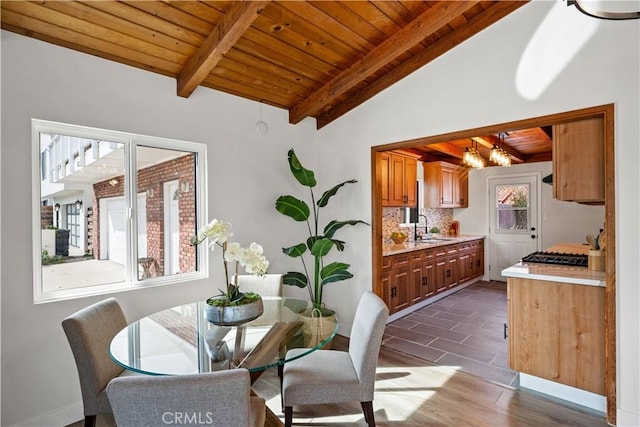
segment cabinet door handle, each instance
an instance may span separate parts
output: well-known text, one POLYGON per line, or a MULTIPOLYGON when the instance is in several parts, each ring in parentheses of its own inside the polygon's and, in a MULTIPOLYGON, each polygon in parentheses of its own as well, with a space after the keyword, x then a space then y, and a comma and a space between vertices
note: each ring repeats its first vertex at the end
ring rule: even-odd
POLYGON ((480 267, 480 261, 478 258, 477 263, 477 267, 480 267))
POLYGON ((446 277, 451 277, 451 271, 449 268, 446 272, 446 277))
POLYGON ((396 297, 397 291, 396 287, 392 287, 391 290, 391 297, 394 298, 396 297))
POLYGON ((428 278, 427 277, 423 277, 422 280, 422 286, 427 286, 427 282, 428 278))
POLYGON ((504 325, 504 339, 507 339, 508 337, 508 332, 507 334, 508 328, 508 327, 506 323, 502 324, 504 325))

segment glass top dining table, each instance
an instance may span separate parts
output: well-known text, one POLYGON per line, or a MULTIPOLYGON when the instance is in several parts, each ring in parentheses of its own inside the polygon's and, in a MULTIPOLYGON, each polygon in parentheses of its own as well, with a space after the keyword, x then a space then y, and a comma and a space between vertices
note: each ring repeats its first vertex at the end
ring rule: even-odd
POLYGON ((115 336, 110 345, 110 356, 118 365, 133 371, 150 375, 181 375, 244 367, 253 373, 262 371, 269 367, 281 365, 287 362, 286 353, 291 348, 307 348, 309 351, 295 357, 302 357, 326 345, 335 335, 339 325, 337 317, 319 317, 314 313, 308 317, 302 314, 311 312, 312 306, 309 301, 278 297, 263 297, 264 311, 261 316, 247 323, 233 326, 218 326, 208 321, 205 314, 206 302, 197 302, 176 306, 150 315, 128 325, 115 336))

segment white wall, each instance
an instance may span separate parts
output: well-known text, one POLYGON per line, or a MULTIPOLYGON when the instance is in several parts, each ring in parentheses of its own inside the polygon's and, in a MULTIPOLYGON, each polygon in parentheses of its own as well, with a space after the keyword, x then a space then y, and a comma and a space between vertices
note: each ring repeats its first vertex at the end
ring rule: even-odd
MULTIPOLYGON (((436 135, 611 103, 615 104, 616 181, 617 275, 617 398, 618 425, 640 426, 639 333, 640 329, 638 284, 640 251, 639 208, 639 167, 639 59, 640 21, 604 21, 583 16, 564 2, 533 1, 453 50, 424 67, 320 131, 319 141, 323 146, 323 172, 339 173, 348 167, 367 189, 371 188, 369 160, 371 147, 416 138, 436 135), (339 158, 352 159, 347 165, 339 158)), ((360 253, 355 273, 359 280, 370 281, 371 253, 367 250, 360 253)), ((368 194, 354 201, 353 214, 370 218, 371 206, 368 194)), ((328 303, 345 307, 350 301, 341 301, 338 294, 328 294, 328 303)), ((469 221, 465 219, 461 226, 466 227, 469 221)))
MULTIPOLYGON (((230 221, 240 242, 256 241, 263 244, 273 272, 286 271, 289 260, 281 253, 281 247, 300 241, 300 232, 274 209, 276 197, 298 188, 288 169, 287 151, 292 146, 309 167, 316 167, 315 124, 311 119, 295 126, 289 125, 287 111, 263 106, 262 119, 270 125, 268 135, 258 134, 255 126, 261 114, 257 103, 203 88, 197 89, 189 99, 177 98, 175 80, 72 51, 3 31, 2 36, 2 188, 2 208, 1 274, 2 425, 7 426, 28 420, 33 425, 62 425, 80 419, 82 414, 74 404, 81 401, 75 365, 61 326, 61 319, 77 310, 102 298, 96 297, 34 305, 32 277, 32 233, 28 214, 33 208, 31 194, 31 119, 35 118, 204 143, 208 145, 209 197, 209 217, 230 221)), ((189 301, 202 300, 215 293, 221 285, 214 280, 223 276, 214 274, 213 279, 115 294, 129 319, 136 319, 155 311, 189 301)), ((218 257, 212 259, 213 269, 221 264, 218 257)))
MULTIPOLYGON (((572 202, 560 201, 553 198, 551 185, 539 182, 538 187, 541 197, 541 219, 538 236, 541 251, 560 242, 586 243, 586 234, 596 235, 599 229, 603 227, 605 215, 604 206, 589 206, 572 202)), ((469 209, 454 209, 454 218, 460 222, 461 234, 481 234, 488 235, 489 213, 488 182, 490 178, 522 174, 539 173, 543 178, 552 172, 552 162, 542 162, 522 165, 514 165, 508 168, 500 167, 491 167, 480 170, 476 169, 469 170, 469 209)), ((485 252, 486 257, 489 251, 485 252)))
MULTIPOLYGON (((278 256, 281 247, 300 237, 289 220, 272 210, 275 197, 295 189, 286 166, 286 150, 293 146, 306 165, 317 170, 322 190, 345 179, 356 178, 359 182, 330 204, 327 218, 371 220, 370 146, 609 103, 616 103, 616 137, 617 245, 618 313, 618 419, 620 425, 640 425, 638 365, 639 298, 638 291, 640 225, 638 221, 639 152, 638 59, 639 22, 595 21, 579 15, 563 2, 532 2, 317 133, 310 119, 296 126, 288 126, 286 112, 266 107, 262 118, 271 126, 266 138, 254 130, 260 111, 255 103, 200 88, 188 99, 175 97, 175 81, 2 31, 2 199, 1 226, 2 302, 2 426, 40 417, 48 419, 81 400, 73 360, 59 323, 65 315, 99 299, 91 298, 33 306, 32 301, 31 228, 22 218, 31 210, 30 121, 32 117, 207 143, 209 147, 209 216, 231 220, 240 239, 254 239, 264 244, 275 271, 286 271, 288 261, 278 256), (596 31, 571 58, 564 57, 574 41, 589 25, 598 25, 596 31), (556 69, 557 73, 538 94, 530 88, 541 88, 533 79, 556 69), (544 49, 533 49, 539 33, 544 49)), ((341 235, 349 244, 341 258, 350 261, 355 277, 350 283, 335 283, 326 288, 326 304, 338 310, 346 334, 359 293, 371 287, 371 236, 369 227, 354 227, 341 235)), ((206 281, 183 284, 178 288, 157 288, 117 294, 129 318, 134 319, 167 306, 208 296, 214 285, 206 281)))

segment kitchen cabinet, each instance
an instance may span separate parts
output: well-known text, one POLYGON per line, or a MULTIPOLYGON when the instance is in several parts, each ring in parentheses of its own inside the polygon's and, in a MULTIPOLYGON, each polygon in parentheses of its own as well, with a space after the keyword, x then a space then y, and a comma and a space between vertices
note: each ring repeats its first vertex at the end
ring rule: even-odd
POLYGON ((605 178, 604 167, 604 120, 601 116, 553 125, 553 147, 552 151, 553 167, 553 197, 559 200, 570 201, 591 204, 604 204, 604 182, 605 178))
POLYGON ((410 278, 411 280, 409 254, 403 254, 388 258, 387 263, 383 262, 383 272, 381 281, 385 292, 385 301, 389 308, 390 313, 399 311, 407 307, 411 304, 410 293, 410 278))
POLYGON ((478 241, 472 242, 470 251, 469 258, 471 278, 483 276, 484 272, 484 239, 478 241))
POLYGON ((456 248, 449 251, 447 258, 447 269, 445 278, 447 290, 456 286, 459 282, 459 262, 456 248))
POLYGON ((414 304, 423 300, 435 294, 434 269, 434 252, 431 250, 423 250, 419 251, 413 252, 411 272, 412 302, 414 304))
POLYGON ((383 294, 383 298, 389 307, 390 313, 394 313, 432 297, 438 293, 460 286, 484 274, 484 264, 473 262, 483 255, 484 238, 463 242, 453 242, 432 247, 427 247, 392 255, 383 256, 381 283, 383 294), (462 274, 463 263, 466 270, 462 274))
POLYGON ((410 272, 411 276, 410 280, 411 294, 411 304, 415 304, 423 299, 422 291, 423 265, 423 251, 416 251, 411 253, 411 261, 410 272))
POLYGON ((380 156, 382 193, 381 191, 381 202, 383 207, 416 207, 417 181, 417 156, 413 156, 398 152, 383 152, 380 156))
POLYGON ((424 194, 425 200, 424 207, 431 208, 455 208, 468 207, 468 173, 467 168, 444 162, 430 162, 423 164, 425 185, 424 194))
POLYGON ((605 287, 514 277, 508 277, 507 293, 508 305, 508 364, 513 370, 592 392, 601 395, 605 395, 604 312, 605 287))
POLYGON ((458 263, 459 267, 458 274, 459 274, 458 279, 460 282, 464 282, 468 280, 472 277, 471 256, 471 252, 467 246, 464 250, 460 251, 458 258, 458 263))

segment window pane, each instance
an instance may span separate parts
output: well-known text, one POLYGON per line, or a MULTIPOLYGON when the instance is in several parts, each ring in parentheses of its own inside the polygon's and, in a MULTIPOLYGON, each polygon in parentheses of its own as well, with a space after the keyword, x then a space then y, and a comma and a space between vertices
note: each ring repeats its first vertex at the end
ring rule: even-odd
POLYGON ((198 209, 197 205, 206 206, 206 196, 200 183, 206 178, 206 145, 190 142, 51 122, 32 119, 34 157, 33 180, 38 188, 33 195, 33 202, 41 208, 33 212, 34 262, 36 266, 34 282, 34 303, 105 293, 150 284, 171 284, 206 277, 207 258, 199 259, 207 250, 203 247, 192 247, 190 242, 198 223, 206 222, 206 208, 198 209))
POLYGON ((97 196, 96 190, 108 187, 109 193, 101 193, 115 199, 123 199, 124 144, 115 142, 42 132, 40 136, 41 183, 40 188, 41 211, 42 287, 43 292, 122 282, 125 278, 125 257, 124 208, 121 203, 120 210, 110 210, 100 215, 92 214, 104 201, 97 196))
POLYGON ((138 280, 196 271, 196 250, 190 243, 190 239, 196 232, 195 171, 195 154, 190 152, 139 146, 137 150, 137 214, 138 280))
POLYGON ((529 230, 529 197, 530 193, 528 184, 520 184, 518 185, 500 185, 496 186, 496 192, 497 222, 496 226, 498 231, 513 231, 520 232, 529 230))

